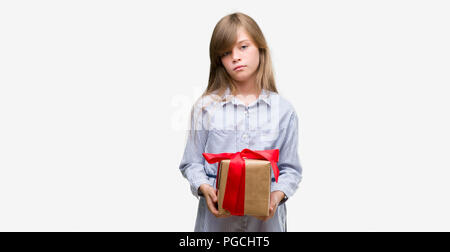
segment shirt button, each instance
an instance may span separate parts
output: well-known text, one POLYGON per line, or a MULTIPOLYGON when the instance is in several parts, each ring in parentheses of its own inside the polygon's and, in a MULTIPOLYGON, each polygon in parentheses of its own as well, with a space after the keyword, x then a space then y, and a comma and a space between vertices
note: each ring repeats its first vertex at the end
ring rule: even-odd
POLYGON ((244 114, 247 115, 248 115, 248 111, 245 111, 244 114))
POLYGON ((246 134, 244 134, 243 137, 243 139, 247 139, 248 135, 246 134))

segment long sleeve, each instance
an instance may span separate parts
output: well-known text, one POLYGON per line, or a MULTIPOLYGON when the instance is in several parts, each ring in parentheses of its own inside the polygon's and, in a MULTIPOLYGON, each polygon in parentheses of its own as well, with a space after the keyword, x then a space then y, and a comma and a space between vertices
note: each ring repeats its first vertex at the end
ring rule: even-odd
POLYGON ((292 196, 295 192, 297 190, 298 186, 302 179, 302 168, 300 164, 298 152, 298 132, 299 128, 298 123, 298 119, 297 115, 294 110, 291 114, 288 125, 285 130, 286 130, 286 134, 284 135, 284 139, 280 147, 278 167, 280 171, 279 176, 278 183, 274 184, 271 191, 279 190, 285 193, 288 198, 292 196))
POLYGON ((204 157, 201 155, 204 151, 208 135, 208 130, 204 129, 203 125, 202 114, 202 110, 194 105, 191 111, 190 128, 188 131, 188 135, 184 153, 179 168, 182 174, 189 182, 193 195, 198 198, 198 190, 201 184, 208 183, 206 184, 211 184, 209 181, 204 168, 204 157))

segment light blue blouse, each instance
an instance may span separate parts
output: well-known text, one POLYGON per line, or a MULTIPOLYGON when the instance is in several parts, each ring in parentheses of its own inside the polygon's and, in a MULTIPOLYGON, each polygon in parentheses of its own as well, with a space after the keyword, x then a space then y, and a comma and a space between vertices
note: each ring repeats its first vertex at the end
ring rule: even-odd
MULTIPOLYGON (((199 185, 206 183, 215 186, 217 163, 210 164, 203 158, 202 153, 235 153, 245 148, 256 150, 279 149, 279 160, 277 164, 280 171, 277 184, 272 176, 271 191, 281 190, 289 198, 295 193, 302 178, 302 168, 300 164, 298 152, 298 116, 291 103, 276 93, 263 89, 258 98, 247 106, 237 98, 231 95, 229 87, 223 96, 213 94, 200 98, 194 105, 191 111, 191 121, 184 153, 179 168, 182 174, 189 182, 193 195, 199 198, 199 185)), ((286 214, 285 204, 280 204, 274 217, 270 221, 262 222, 250 216, 234 216, 226 218, 215 218, 207 209, 204 198, 200 197, 195 231, 286 231, 286 214)))

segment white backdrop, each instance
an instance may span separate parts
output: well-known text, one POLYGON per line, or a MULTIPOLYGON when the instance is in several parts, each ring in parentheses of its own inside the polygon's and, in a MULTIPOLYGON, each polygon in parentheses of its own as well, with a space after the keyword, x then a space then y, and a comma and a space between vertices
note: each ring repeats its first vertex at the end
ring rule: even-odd
POLYGON ((54 1, 0 1, 0 231, 193 231, 197 204, 178 168, 184 149, 188 113, 193 102, 206 87, 209 73, 209 43, 213 28, 220 18, 238 10, 254 18, 264 33, 272 53, 276 82, 281 95, 292 102, 300 118, 299 151, 304 177, 298 191, 288 202, 288 231, 450 231, 449 175, 450 127, 449 113, 450 55, 450 4, 446 1, 281 1, 229 1, 54 1))

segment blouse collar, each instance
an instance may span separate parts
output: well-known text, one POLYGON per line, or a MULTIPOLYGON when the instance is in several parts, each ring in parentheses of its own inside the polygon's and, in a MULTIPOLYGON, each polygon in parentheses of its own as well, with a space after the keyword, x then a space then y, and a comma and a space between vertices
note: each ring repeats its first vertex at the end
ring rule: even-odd
MULTIPOLYGON (((236 96, 231 95, 231 91, 229 87, 228 86, 224 94, 221 98, 222 98, 222 102, 219 103, 222 105, 224 105, 231 102, 233 104, 240 104, 245 105, 244 103, 235 97, 236 96)), ((251 105, 256 102, 261 101, 262 101, 269 105, 270 106, 271 105, 270 100, 270 91, 264 89, 263 88, 259 96, 256 101, 254 101, 250 104, 248 105, 251 105)))

